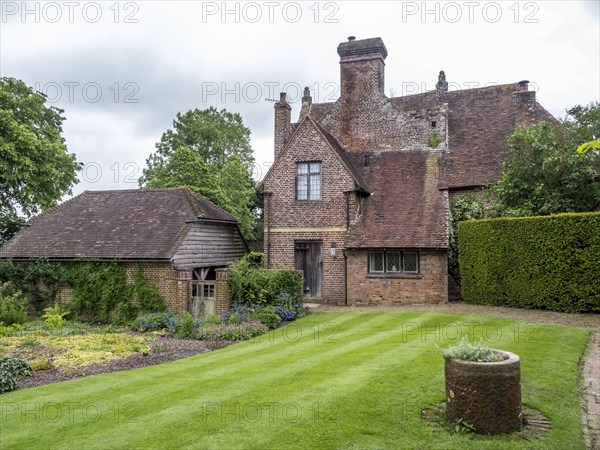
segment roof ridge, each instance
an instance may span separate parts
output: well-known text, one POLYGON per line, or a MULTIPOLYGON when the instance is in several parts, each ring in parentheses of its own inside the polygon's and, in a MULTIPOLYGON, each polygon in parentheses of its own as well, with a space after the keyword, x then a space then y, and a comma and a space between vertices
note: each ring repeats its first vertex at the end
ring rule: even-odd
MULTIPOLYGON (((224 213, 228 215, 237 223, 237 219, 233 214, 226 210, 220 207, 206 197, 198 193, 193 191, 189 186, 183 186, 185 187, 176 188, 183 190, 186 200, 199 219, 200 215, 196 213, 196 207, 201 205, 197 204, 198 199, 194 197, 200 197, 204 201, 205 201, 215 208, 224 213), (197 203, 193 204, 192 202, 197 203)), ((200 211, 205 215, 201 218, 207 218, 206 213, 200 206, 200 211)))
MULTIPOLYGON (((519 84, 518 82, 512 82, 514 83, 495 84, 487 86, 475 87, 463 89, 454 90, 445 92, 448 95, 455 94, 465 92, 471 92, 476 90, 493 89, 505 88, 510 87, 514 87, 518 89, 514 92, 519 92, 518 88, 519 84)), ((435 94, 437 90, 434 89, 426 91, 417 93, 409 95, 393 97, 389 97, 389 100, 400 100, 407 99, 416 98, 420 96, 424 96, 430 94, 435 94)))
POLYGON ((125 193, 137 193, 141 192, 144 193, 161 191, 162 192, 167 191, 171 191, 180 190, 184 187, 170 187, 156 188, 140 187, 135 189, 118 189, 96 190, 98 191, 91 190, 87 190, 82 193, 95 194, 102 194, 125 193))

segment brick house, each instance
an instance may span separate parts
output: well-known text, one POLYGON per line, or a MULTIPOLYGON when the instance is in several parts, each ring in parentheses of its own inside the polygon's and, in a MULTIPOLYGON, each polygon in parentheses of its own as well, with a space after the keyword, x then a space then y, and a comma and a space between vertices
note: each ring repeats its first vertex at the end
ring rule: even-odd
MULTIPOLYGON (((236 219, 201 196, 186 188, 165 188, 103 191, 86 191, 55 208, 35 217, 0 249, 0 258, 21 262, 42 258, 51 261, 73 263, 82 258, 91 258, 95 260, 119 261, 124 267, 130 281, 137 266, 141 267, 146 278, 157 287, 165 302, 176 312, 190 311, 198 316, 230 309, 222 295, 228 292, 226 274, 222 269, 246 253, 248 248, 240 232, 236 219)), ((70 292, 66 289, 61 292, 61 300, 67 300, 70 292)))
POLYGON ((305 88, 298 123, 291 122, 291 108, 283 92, 275 106, 275 128, 274 163, 256 191, 264 197, 264 220, 265 264, 267 268, 293 268, 304 271, 305 293, 316 301, 340 304, 364 304, 430 302, 445 302, 448 297, 447 249, 448 245, 448 214, 451 197, 496 182, 500 175, 506 139, 518 124, 554 119, 536 100, 526 81, 474 89, 449 91, 444 72, 440 72, 435 90, 411 96, 391 98, 384 94, 384 69, 387 50, 381 38, 356 40, 352 37, 338 46, 340 61, 340 98, 334 103, 313 104, 309 89, 305 88))

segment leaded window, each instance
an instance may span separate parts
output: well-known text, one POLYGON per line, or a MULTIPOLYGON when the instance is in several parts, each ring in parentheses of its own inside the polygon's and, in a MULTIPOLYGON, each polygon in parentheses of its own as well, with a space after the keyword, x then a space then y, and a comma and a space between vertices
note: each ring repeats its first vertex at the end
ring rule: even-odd
POLYGON ((378 274, 388 273, 391 274, 419 274, 419 251, 383 250, 369 251, 369 263, 368 272, 378 274))
POLYGON ((297 164, 296 177, 296 200, 321 200, 321 162, 302 162, 297 164))

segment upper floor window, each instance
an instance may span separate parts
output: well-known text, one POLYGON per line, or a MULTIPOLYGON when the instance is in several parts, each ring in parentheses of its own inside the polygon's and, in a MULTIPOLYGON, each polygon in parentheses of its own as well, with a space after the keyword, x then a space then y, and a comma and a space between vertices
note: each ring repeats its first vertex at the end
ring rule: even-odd
POLYGON ((296 200, 321 200, 321 162, 302 162, 296 164, 296 200))

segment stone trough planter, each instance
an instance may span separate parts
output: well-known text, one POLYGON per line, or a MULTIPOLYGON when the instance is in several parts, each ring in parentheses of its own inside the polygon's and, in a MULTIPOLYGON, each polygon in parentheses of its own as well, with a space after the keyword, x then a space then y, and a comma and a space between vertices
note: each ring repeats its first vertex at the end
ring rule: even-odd
POLYGON ((521 401, 520 370, 520 359, 516 354, 494 349, 490 349, 504 356, 505 360, 498 362, 478 362, 450 359, 445 359, 446 411, 446 417, 449 422, 454 422, 460 419, 465 422, 473 425, 476 433, 485 433, 494 434, 515 431, 523 425, 521 401))

